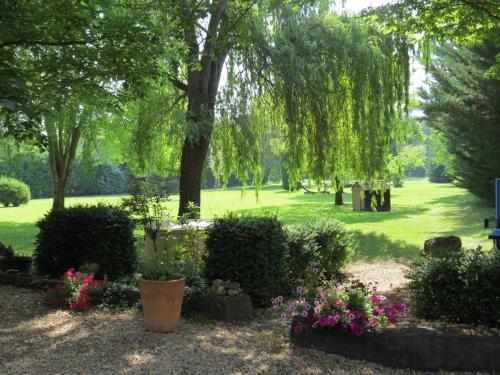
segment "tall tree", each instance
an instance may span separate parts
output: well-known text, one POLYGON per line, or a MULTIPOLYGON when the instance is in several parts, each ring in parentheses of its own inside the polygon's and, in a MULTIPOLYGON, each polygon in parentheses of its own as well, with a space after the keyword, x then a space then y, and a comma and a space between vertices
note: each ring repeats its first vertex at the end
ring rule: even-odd
POLYGON ((498 146, 500 139, 500 80, 485 75, 485 71, 493 64, 500 50, 491 39, 487 41, 468 47, 445 44, 436 49, 430 69, 433 78, 429 91, 420 93, 424 100, 423 108, 429 124, 443 136, 447 149, 453 157, 451 161, 453 175, 461 185, 476 195, 494 203, 494 178, 500 176, 500 150, 498 146))
POLYGON ((126 89, 133 90, 134 95, 139 95, 145 85, 143 77, 159 74, 159 65, 155 57, 163 53, 162 43, 158 43, 160 34, 153 24, 152 9, 148 0, 123 1, 119 0, 104 0, 100 2, 22 0, 6 2, 2 7, 0 23, 0 79, 2 83, 0 91, 0 132, 12 135, 19 140, 28 140, 48 150, 54 182, 54 209, 64 206, 64 190, 82 134, 99 128, 88 126, 90 121, 96 119, 88 115, 90 107, 92 113, 108 111, 117 107, 126 89))
MULTIPOLYGON (((217 1, 184 2, 180 5, 170 4, 168 15, 178 21, 179 31, 173 35, 181 36, 185 52, 171 63, 171 86, 180 93, 171 97, 169 108, 175 103, 186 111, 180 167, 180 197, 179 214, 185 213, 190 202, 200 205, 201 174, 209 151, 212 163, 227 176, 235 172, 241 181, 246 181, 250 169, 258 187, 262 173, 260 165, 262 137, 266 127, 276 127, 284 139, 288 171, 293 185, 306 170, 315 181, 339 178, 350 168, 364 177, 372 178, 383 170, 392 120, 405 105, 409 80, 408 45, 404 39, 385 34, 373 24, 366 24, 360 20, 341 20, 334 17, 325 18, 322 6, 298 6, 287 2, 217 1), (224 63, 227 80, 223 90, 218 90, 224 63)), ((143 104, 144 112, 136 117, 172 123, 162 130, 172 135, 172 128, 179 124, 166 114, 159 118, 157 106, 143 104)), ((155 121, 142 121, 139 136, 143 140, 155 125, 155 121)), ((158 94, 149 100, 154 104, 166 92, 158 89, 158 94)), ((139 141, 145 155, 148 142, 139 141)))

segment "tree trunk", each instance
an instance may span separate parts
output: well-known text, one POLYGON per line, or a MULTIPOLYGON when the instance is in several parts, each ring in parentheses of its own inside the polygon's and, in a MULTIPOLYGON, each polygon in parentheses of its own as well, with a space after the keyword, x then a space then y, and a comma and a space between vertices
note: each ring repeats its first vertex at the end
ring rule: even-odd
POLYGON ((336 184, 335 201, 335 205, 340 206, 344 204, 343 201, 343 187, 341 186, 339 178, 336 177, 335 180, 336 184))
POLYGON ((75 159, 78 146, 81 136, 81 128, 78 126, 66 127, 60 124, 52 123, 50 119, 46 119, 46 126, 48 142, 49 164, 53 179, 53 185, 54 189, 52 209, 63 209, 65 202, 65 190, 68 179, 70 173, 75 159))
POLYGON ((201 185, 204 163, 208 149, 209 141, 208 137, 204 137, 196 143, 191 142, 186 138, 183 146, 181 159, 180 182, 180 188, 179 217, 184 215, 190 218, 199 218, 200 213, 199 210, 201 203, 201 185), (197 208, 193 210, 189 205, 193 205, 197 208))
POLYGON ((53 203, 52 208, 53 210, 60 209, 64 208, 65 204, 65 195, 66 181, 64 180, 60 180, 58 181, 54 180, 54 186, 53 203))
MULTIPOLYGON (((216 98, 222 69, 227 55, 228 46, 219 44, 219 38, 224 38, 229 26, 225 12, 228 0, 211 2, 208 25, 203 50, 201 51, 196 31, 195 22, 185 22, 183 26, 185 39, 188 47, 189 63, 190 68, 187 77, 187 85, 179 82, 178 78, 173 80, 177 87, 185 91, 188 101, 186 119, 191 128, 184 141, 181 158, 180 179, 180 198, 178 215, 193 218, 198 218, 201 201, 201 183, 204 164, 207 154, 215 119, 214 111, 216 98), (190 204, 194 204, 196 209, 191 209, 190 204), (199 65, 193 64, 194 61, 198 61, 199 65)), ((188 8, 188 2, 184 1, 184 13, 182 17, 188 21, 192 16, 188 8)))

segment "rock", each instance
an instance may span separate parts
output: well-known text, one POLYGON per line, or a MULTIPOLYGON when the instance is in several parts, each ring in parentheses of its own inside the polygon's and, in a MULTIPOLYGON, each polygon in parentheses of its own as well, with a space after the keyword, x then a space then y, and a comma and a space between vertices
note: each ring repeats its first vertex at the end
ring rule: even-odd
POLYGON ((227 287, 225 288, 228 289, 240 289, 240 283, 236 282, 229 282, 223 286, 227 287))
POLYGON ((226 293, 226 288, 224 286, 220 286, 216 288, 215 293, 218 296, 224 296, 226 293))
POLYGON ((229 289, 228 291, 228 295, 230 296, 234 296, 239 294, 241 292, 237 289, 229 289))
POLYGON ((460 237, 454 236, 445 236, 441 237, 436 237, 429 239, 424 242, 424 248, 421 254, 423 256, 428 256, 440 258, 445 258, 449 256, 457 251, 462 247, 462 243, 460 237))
POLYGON ((219 279, 217 279, 213 281, 212 287, 215 289, 219 288, 218 287, 223 285, 224 284, 223 280, 219 279))
POLYGON ((201 313, 205 318, 210 319, 224 321, 236 321, 245 320, 251 318, 253 314, 253 310, 249 294, 241 293, 234 296, 207 296, 201 305, 201 313))

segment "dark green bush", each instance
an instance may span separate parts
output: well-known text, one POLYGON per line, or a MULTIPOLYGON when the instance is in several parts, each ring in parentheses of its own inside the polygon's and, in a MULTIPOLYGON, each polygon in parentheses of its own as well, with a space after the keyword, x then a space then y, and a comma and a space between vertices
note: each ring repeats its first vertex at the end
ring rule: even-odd
POLYGON ((208 254, 205 259, 205 277, 210 283, 215 279, 236 281, 240 283, 243 291, 249 294, 255 306, 264 306, 270 304, 270 299, 283 291, 285 275, 285 257, 287 249, 285 233, 281 223, 273 216, 247 216, 239 217, 231 214, 224 217, 216 219, 209 229, 206 244, 208 254))
POLYGON ((10 205, 17 207, 22 204, 26 204, 31 198, 29 186, 22 182, 13 178, 5 177, 0 177, 0 203, 6 207, 10 205))
POLYGON ((336 220, 316 220, 294 226, 287 231, 288 236, 288 253, 287 258, 288 274, 287 279, 296 282, 305 279, 313 262, 317 263, 317 268, 325 273, 328 277, 336 277, 340 276, 343 267, 349 263, 354 251, 354 247, 352 239, 352 235, 348 232, 343 223, 336 220))
POLYGON ((409 286, 415 296, 415 309, 417 316, 428 319, 435 319, 442 318, 454 322, 480 324, 492 326, 500 326, 500 252, 493 250, 487 253, 480 250, 462 250, 447 258, 425 258, 417 260, 410 268, 407 275, 410 281, 409 286))
POLYGON ((87 263, 95 263, 99 265, 99 273, 105 273, 111 278, 129 275, 135 271, 137 259, 133 235, 134 223, 131 217, 122 209, 108 205, 101 204, 93 206, 77 206, 49 212, 38 224, 40 231, 37 237, 34 258, 36 269, 39 274, 59 277, 69 268, 78 268, 87 263))
POLYGON ((0 243, 0 258, 9 259, 14 257, 15 255, 13 248, 9 244, 9 246, 4 245, 1 241, 0 243))

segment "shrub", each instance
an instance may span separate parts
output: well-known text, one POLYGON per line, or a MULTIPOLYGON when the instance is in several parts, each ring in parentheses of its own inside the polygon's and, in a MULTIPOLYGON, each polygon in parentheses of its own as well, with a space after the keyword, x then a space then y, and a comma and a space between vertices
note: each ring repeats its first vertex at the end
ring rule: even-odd
POLYGON ((287 232, 289 250, 287 256, 288 279, 294 283, 306 278, 307 271, 313 262, 318 263, 317 267, 326 274, 327 277, 339 277, 342 269, 350 260, 354 251, 352 236, 346 229, 343 223, 336 220, 317 220, 291 227, 287 232))
POLYGON ((40 231, 37 237, 34 258, 37 273, 59 278, 69 268, 78 268, 87 263, 95 263, 99 265, 98 274, 105 274, 111 278, 129 275, 135 271, 137 258, 133 237, 134 223, 131 217, 123 210, 109 205, 100 204, 93 206, 76 206, 59 210, 53 210, 37 223, 40 231))
POLYGON ((493 326, 500 326, 500 252, 494 251, 487 253, 478 248, 474 250, 460 250, 448 258, 425 258, 417 260, 410 269, 407 275, 410 281, 409 286, 415 296, 415 308, 417 316, 429 319, 443 318, 455 322, 481 324, 493 326))
POLYGON ((279 294, 283 290, 285 273, 286 235, 280 222, 273 216, 246 216, 240 217, 231 214, 227 216, 216 219, 207 232, 206 248, 208 253, 205 259, 205 277, 211 283, 215 278, 240 282, 243 291, 249 294, 254 304, 258 306, 268 305, 273 295, 279 294))
POLYGON ((13 248, 9 244, 9 246, 4 245, 1 241, 0 243, 0 258, 9 259, 13 258, 15 255, 13 248))
POLYGON ((6 207, 10 205, 17 207, 22 204, 27 204, 31 197, 29 186, 22 182, 13 178, 5 177, 0 177, 0 203, 6 207))

